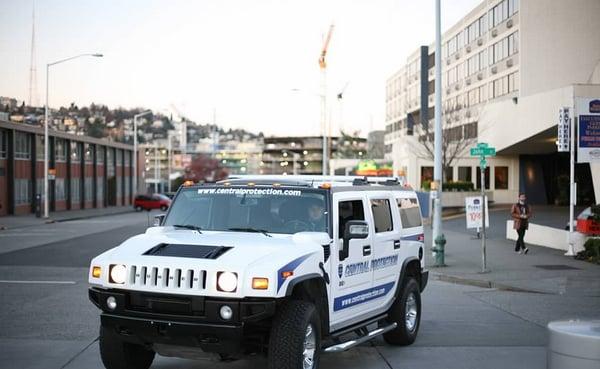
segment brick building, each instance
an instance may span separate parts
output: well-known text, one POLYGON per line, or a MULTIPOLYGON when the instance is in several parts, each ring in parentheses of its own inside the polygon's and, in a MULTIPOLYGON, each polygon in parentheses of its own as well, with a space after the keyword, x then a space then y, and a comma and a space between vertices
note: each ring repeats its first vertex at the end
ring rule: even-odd
MULTIPOLYGON (((132 205, 132 170, 133 150, 132 146, 89 137, 75 135, 51 130, 49 134, 49 169, 55 169, 55 179, 49 181, 49 208, 51 212, 58 211, 132 205)), ((44 194, 44 132, 43 128, 4 121, 0 121, 0 216, 28 214, 35 211, 35 194, 44 194)))

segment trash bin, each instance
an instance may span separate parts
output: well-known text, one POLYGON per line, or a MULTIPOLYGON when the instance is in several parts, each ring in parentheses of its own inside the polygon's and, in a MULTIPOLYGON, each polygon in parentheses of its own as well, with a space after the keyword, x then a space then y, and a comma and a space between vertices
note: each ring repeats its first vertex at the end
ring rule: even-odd
POLYGON ((547 369, 600 369, 600 320, 586 321, 573 320, 571 321, 557 321, 548 323, 549 338, 547 352, 547 369))
POLYGON ((37 193, 35 197, 35 213, 37 218, 41 217, 41 212, 42 198, 41 194, 37 193))

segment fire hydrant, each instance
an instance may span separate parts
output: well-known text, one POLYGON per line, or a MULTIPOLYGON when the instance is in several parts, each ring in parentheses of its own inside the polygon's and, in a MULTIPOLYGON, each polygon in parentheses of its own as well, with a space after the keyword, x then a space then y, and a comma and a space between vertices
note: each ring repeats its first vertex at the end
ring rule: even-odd
POLYGON ((435 242, 434 240, 435 245, 432 249, 432 251, 434 259, 434 267, 442 267, 446 266, 444 256, 446 240, 443 234, 436 237, 435 242))

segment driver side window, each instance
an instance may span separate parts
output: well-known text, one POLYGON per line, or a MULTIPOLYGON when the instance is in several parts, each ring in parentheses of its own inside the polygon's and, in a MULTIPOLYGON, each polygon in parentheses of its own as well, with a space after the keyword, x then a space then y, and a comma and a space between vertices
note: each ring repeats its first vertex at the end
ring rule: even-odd
POLYGON ((339 226, 338 233, 338 237, 342 238, 344 231, 346 223, 351 220, 365 220, 364 213, 364 209, 362 200, 352 200, 348 201, 343 201, 339 202, 338 207, 338 222, 339 226))

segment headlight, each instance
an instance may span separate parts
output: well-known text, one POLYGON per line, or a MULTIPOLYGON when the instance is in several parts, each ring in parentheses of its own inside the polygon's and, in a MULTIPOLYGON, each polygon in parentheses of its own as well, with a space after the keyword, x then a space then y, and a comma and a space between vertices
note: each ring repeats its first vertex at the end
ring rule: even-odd
POLYGON ((111 283, 122 284, 124 284, 126 279, 126 269, 125 265, 119 264, 115 265, 111 265, 109 274, 111 283))
POLYGON ((218 290, 226 292, 235 292, 237 285, 237 274, 230 272, 218 272, 217 277, 217 286, 218 290))

